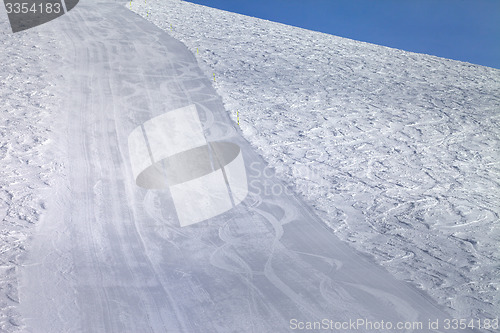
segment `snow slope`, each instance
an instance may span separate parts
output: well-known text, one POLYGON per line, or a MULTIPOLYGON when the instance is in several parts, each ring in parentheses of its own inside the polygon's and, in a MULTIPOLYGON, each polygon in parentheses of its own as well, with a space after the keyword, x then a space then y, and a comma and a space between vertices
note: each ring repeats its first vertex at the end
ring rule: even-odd
POLYGON ((5 12, 0 12, 0 57, 2 64, 0 68, 0 332, 13 331, 22 322, 16 307, 19 303, 18 292, 18 273, 28 240, 34 232, 34 227, 39 221, 43 212, 50 206, 51 189, 62 173, 64 164, 55 144, 54 129, 57 123, 56 109, 59 101, 52 70, 54 66, 60 59, 56 52, 58 45, 56 40, 42 30, 28 34, 24 33, 12 34, 5 12))
MULTIPOLYGON (((292 319, 303 321, 333 320, 337 321, 362 320, 427 324, 428 320, 443 320, 450 316, 424 292, 395 278, 385 270, 338 239, 302 200, 284 191, 287 187, 269 171, 268 165, 243 137, 225 109, 210 80, 200 69, 194 56, 183 44, 116 2, 88 1, 81 3, 70 13, 41 27, 26 32, 29 43, 52 49, 45 58, 54 60, 48 77, 39 76, 57 87, 54 103, 43 112, 44 120, 35 118, 34 130, 43 130, 46 122, 54 127, 54 144, 41 155, 37 149, 30 150, 30 156, 41 165, 52 166, 61 156, 65 162, 63 171, 54 167, 48 181, 49 203, 29 243, 17 238, 27 249, 18 268, 18 319, 8 310, 2 312, 7 321, 2 330, 10 331, 41 332, 290 332, 292 319), (190 104, 196 105, 206 138, 211 141, 222 140, 236 144, 241 148, 251 186, 249 195, 237 208, 204 222, 182 228, 178 226, 169 191, 148 191, 136 186, 132 173, 127 141, 130 133, 149 119, 190 104), (39 34, 52 37, 58 42, 55 48, 39 34), (279 193, 265 192, 269 188, 283 190, 279 193)), ((44 173, 24 169, 18 184, 21 188, 35 186, 44 173)), ((22 122, 32 118, 23 116, 17 125, 23 131, 22 122)), ((359 327, 358 332, 371 332, 371 328, 359 327)), ((16 188, 16 183, 8 183, 8 189, 16 188)), ((14 155, 24 148, 15 147, 14 155)), ((407 328, 405 332, 422 330, 407 328)))
POLYGON ((196 57, 207 78, 216 79, 213 84, 235 122, 238 112, 242 133, 275 170, 278 178, 285 181, 311 205, 326 224, 341 238, 357 249, 372 256, 398 278, 409 281, 428 292, 457 318, 499 317, 500 313, 500 221, 500 70, 359 42, 209 8, 182 1, 134 1, 127 6, 184 43, 196 57))
MULTIPOLYGON (((494 242, 499 233, 485 212, 474 220, 463 212, 464 225, 453 225, 439 205, 420 200, 422 196, 455 202, 465 178, 459 175, 471 168, 465 156, 453 157, 453 144, 471 148, 467 144, 491 145, 491 160, 477 166, 473 200, 487 206, 498 217, 493 201, 498 199, 498 189, 483 190, 498 172, 498 133, 495 115, 487 117, 498 105, 498 71, 475 66, 460 71, 471 79, 455 89, 469 89, 462 99, 449 99, 454 81, 446 60, 409 55, 432 60, 441 79, 426 80, 434 89, 428 92, 431 101, 439 84, 450 84, 439 103, 469 110, 457 119, 448 109, 445 122, 404 89, 414 89, 417 95, 425 89, 393 76, 397 71, 387 64, 386 75, 368 74, 360 64, 372 69, 386 50, 391 56, 386 61, 405 60, 408 54, 178 2, 165 3, 179 22, 161 23, 192 50, 116 2, 89 1, 79 4, 71 13, 37 28, 13 36, 3 22, 1 36, 3 65, 0 75, 0 151, 1 171, 0 330, 8 332, 289 332, 289 320, 323 320, 422 321, 451 317, 424 292, 396 279, 379 266, 342 243, 322 222, 331 223, 337 234, 368 254, 377 245, 376 259, 402 278, 421 285, 445 305, 438 292, 447 292, 454 311, 469 318, 494 316, 498 249, 494 242), (236 209, 199 225, 178 228, 169 192, 145 191, 135 185, 130 168, 126 137, 133 129, 153 117, 194 102, 197 107, 208 139, 232 141, 241 147, 250 181, 250 196, 236 209), (439 175, 430 189, 419 188, 407 151, 412 142, 430 162, 427 172, 439 175), (269 52, 259 36, 270 29, 294 43, 293 56, 269 52), (413 226, 415 210, 427 203, 422 222, 432 213, 441 213, 440 224, 428 224, 429 231, 413 226), (447 149, 419 142, 418 129, 435 141, 441 131, 451 130, 464 127, 458 139, 453 133, 441 138, 447 149), (358 71, 375 81, 374 88, 386 93, 385 108, 376 108, 378 95, 366 91, 358 71), (300 49, 323 38, 340 57, 319 50, 312 55, 300 49), (230 111, 239 110, 241 129, 253 146, 240 136, 241 130, 230 118, 213 86, 220 90, 230 111), (188 44, 190 39, 216 33, 215 28, 223 31, 219 41, 208 35, 205 47, 188 44), (326 53, 337 66, 335 73, 324 73, 318 63, 326 53), (240 36, 246 45, 235 52, 225 36, 240 36), (424 120, 396 108, 400 103, 423 112, 424 120), (315 206, 314 212, 276 176, 296 186, 294 190, 315 206), (482 141, 466 135, 481 124, 482 141), (276 167, 275 175, 255 149, 276 167), (361 167, 373 158, 371 174, 361 167), (456 171, 448 170, 445 161, 452 158, 456 171), (364 102, 371 97, 378 115, 364 102), (348 61, 354 47, 360 48, 358 56, 348 61), (395 191, 397 181, 411 189, 395 191), (197 47, 207 63, 193 56, 197 47), (317 112, 308 112, 309 103, 316 103, 317 112), (376 50, 371 61, 363 50, 376 50), (450 290, 464 287, 469 278, 468 292, 450 290), (387 209, 391 197, 400 204, 387 209), (415 206, 405 208, 410 194, 415 206), (380 195, 374 207, 368 199, 380 195), (363 151, 363 143, 377 148, 363 151), (388 79, 387 87, 375 82, 388 79), (229 22, 241 25, 232 31, 229 22), (457 172, 455 183, 447 181, 457 172), (228 104, 233 93, 239 98, 228 104), (455 236, 446 239, 446 229, 455 236), (176 30, 184 23, 184 34, 176 30), (189 30, 190 23, 200 31, 189 30)), ((480 162, 488 151, 478 150, 473 156, 480 162)))

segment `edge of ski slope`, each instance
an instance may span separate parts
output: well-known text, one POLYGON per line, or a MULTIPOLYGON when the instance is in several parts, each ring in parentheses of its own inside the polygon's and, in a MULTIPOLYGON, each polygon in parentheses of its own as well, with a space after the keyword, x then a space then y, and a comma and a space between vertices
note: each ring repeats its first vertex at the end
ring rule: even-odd
POLYGON ((57 205, 56 196, 65 169, 64 154, 65 148, 59 144, 63 140, 58 140, 61 128, 58 124, 61 118, 58 108, 61 100, 55 82, 60 82, 54 67, 59 60, 57 40, 43 29, 15 34, 11 33, 6 13, 2 11, 0 15, 0 54, 2 58, 2 69, 0 73, 0 224, 0 332, 14 332, 22 330, 22 320, 17 308, 19 303, 18 286, 18 270, 23 264, 23 257, 29 249, 30 240, 45 217, 45 212, 57 205))
POLYGON ((500 70, 432 56, 408 52, 334 36, 176 0, 164 1, 150 0, 145 3, 134 1, 125 5, 182 42, 197 56, 200 67, 210 78, 235 122, 239 122, 242 133, 270 164, 279 178, 287 182, 316 212, 337 236, 358 250, 372 257, 399 279, 409 281, 427 292, 457 318, 492 318, 500 316, 500 288, 498 272, 500 229, 499 223, 500 177, 500 70))

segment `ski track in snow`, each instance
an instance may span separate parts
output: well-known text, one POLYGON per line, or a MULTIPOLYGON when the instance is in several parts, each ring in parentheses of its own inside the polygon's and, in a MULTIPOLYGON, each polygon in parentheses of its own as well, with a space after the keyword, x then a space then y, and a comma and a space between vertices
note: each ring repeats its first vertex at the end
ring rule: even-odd
POLYGON ((53 83, 57 81, 50 70, 60 58, 57 54, 58 43, 49 35, 42 32, 29 34, 21 33, 15 34, 11 33, 6 14, 3 10, 0 15, 0 57, 2 62, 0 72, 0 332, 14 332, 20 330, 21 319, 16 307, 19 303, 18 288, 18 269, 22 264, 27 242, 31 236, 44 211, 53 205, 50 199, 52 189, 64 170, 64 163, 59 154, 55 143, 54 129, 57 117, 54 111, 58 103, 57 89, 53 83))
POLYGON ((127 2, 127 7, 154 23, 185 44, 197 58, 201 68, 212 82, 234 121, 238 110, 242 133, 274 168, 277 176, 288 183, 314 207, 317 214, 344 240, 357 249, 372 256, 398 278, 409 281, 430 293, 438 302, 448 307, 456 318, 500 317, 500 250, 498 246, 500 239, 500 70, 359 42, 174 0, 168 1, 127 2))

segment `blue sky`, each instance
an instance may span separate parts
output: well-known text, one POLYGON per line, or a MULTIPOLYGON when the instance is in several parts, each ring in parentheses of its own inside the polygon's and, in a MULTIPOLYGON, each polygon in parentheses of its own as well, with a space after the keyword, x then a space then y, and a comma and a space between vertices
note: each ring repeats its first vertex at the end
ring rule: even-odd
POLYGON ((340 36, 410 51, 435 55, 500 69, 500 0, 245 0, 189 0, 191 2, 252 16, 340 36))

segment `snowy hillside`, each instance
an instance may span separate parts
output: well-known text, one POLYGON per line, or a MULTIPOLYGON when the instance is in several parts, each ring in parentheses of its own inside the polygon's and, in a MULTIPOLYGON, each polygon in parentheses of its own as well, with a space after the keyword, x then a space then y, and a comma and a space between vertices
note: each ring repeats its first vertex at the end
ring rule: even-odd
MULTIPOLYGON (((81 3, 68 14, 42 26, 12 35, 4 11, 0 11, 0 54, 3 60, 0 72, 0 324, 1 332, 290 332, 294 320, 313 322, 327 318, 341 324, 356 319, 410 324, 403 332, 448 332, 443 326, 427 330, 411 326, 445 318, 483 319, 499 316, 499 146, 500 71, 493 69, 366 44, 177 1, 118 2, 90 0, 81 3), (240 148, 249 182, 248 197, 227 212, 193 225, 181 227, 170 191, 144 189, 137 185, 131 163, 130 134, 157 118, 187 107, 196 111, 207 141, 224 141, 240 148)), ((474 326, 460 332, 489 331, 474 326)), ((374 332, 365 325, 358 332, 374 332)), ((389 328, 375 331, 395 332, 389 328)))
POLYGON ((500 316, 500 250, 498 245, 500 240, 500 70, 363 43, 178 1, 133 1, 127 6, 187 45, 213 84, 235 122, 238 114, 242 133, 275 169, 277 175, 314 206, 317 214, 344 240, 357 249, 370 255, 399 279, 409 281, 427 291, 458 318, 496 317, 500 316))
POLYGON ((59 61, 60 57, 56 55, 57 43, 50 35, 36 33, 28 35, 24 33, 12 34, 3 12, 0 24, 0 57, 2 61, 0 72, 0 332, 12 331, 21 322, 16 307, 19 303, 18 290, 18 270, 23 261, 27 241, 33 233, 42 213, 50 206, 50 189, 54 184, 63 167, 61 160, 55 157, 54 135, 53 130, 58 117, 54 109, 58 106, 57 90, 53 84, 55 80, 51 71, 53 63, 59 61))

